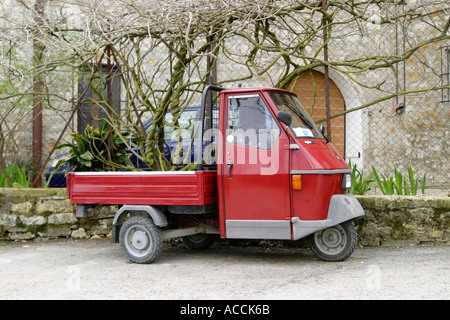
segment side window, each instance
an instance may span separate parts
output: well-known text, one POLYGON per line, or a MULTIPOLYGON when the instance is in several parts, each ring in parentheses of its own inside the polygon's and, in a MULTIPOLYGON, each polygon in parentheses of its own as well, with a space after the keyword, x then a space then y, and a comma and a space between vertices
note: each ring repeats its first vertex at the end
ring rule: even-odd
POLYGON ((263 149, 271 149, 278 139, 280 135, 280 129, 272 115, 261 97, 257 94, 250 95, 232 96, 228 97, 228 117, 227 142, 245 146, 263 149))

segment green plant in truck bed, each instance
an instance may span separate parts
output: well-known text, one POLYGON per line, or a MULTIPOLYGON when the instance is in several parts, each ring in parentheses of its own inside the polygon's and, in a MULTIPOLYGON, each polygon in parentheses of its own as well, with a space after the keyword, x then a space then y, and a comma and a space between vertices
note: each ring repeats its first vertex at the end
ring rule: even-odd
POLYGON ((87 127, 83 134, 77 133, 71 133, 74 143, 68 143, 58 146, 57 149, 65 148, 69 148, 67 156, 60 160, 55 168, 57 168, 66 161, 70 167, 74 168, 78 171, 105 171, 121 169, 129 169, 134 167, 130 159, 130 155, 127 151, 127 147, 124 140, 130 138, 130 134, 126 132, 120 133, 110 129, 106 120, 98 130, 90 126, 87 127))

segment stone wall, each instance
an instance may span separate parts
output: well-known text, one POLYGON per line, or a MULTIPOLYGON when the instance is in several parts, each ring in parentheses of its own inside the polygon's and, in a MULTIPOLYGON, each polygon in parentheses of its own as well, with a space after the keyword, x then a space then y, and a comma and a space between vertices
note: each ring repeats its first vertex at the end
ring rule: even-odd
MULTIPOLYGON (((365 196, 356 196, 366 211, 366 216, 359 218, 355 221, 359 236, 359 244, 363 246, 384 246, 406 242, 414 244, 429 243, 450 244, 450 198, 438 197, 365 196)), ((0 240, 30 240, 38 238, 102 238, 110 236, 111 225, 112 219, 88 220, 84 218, 78 220, 74 214, 74 208, 66 197, 66 189, 21 189, 9 188, 0 190, 0 240)), ((103 218, 113 216, 117 208, 113 207, 105 207, 96 212, 95 217, 103 218)))
POLYGON ((444 244, 450 244, 450 198, 446 197, 380 196, 356 196, 367 213, 364 217, 356 220, 356 224, 359 237, 359 243, 364 246, 386 246, 401 242, 407 242, 415 244, 431 243, 444 244))
MULTIPOLYGON (((103 219, 90 221, 86 219, 76 219, 74 212, 74 207, 66 197, 66 189, 38 189, 4 188, 0 190, 0 239, 13 240, 29 240, 37 238, 78 238, 105 237, 110 233, 112 219, 103 219)), ((96 217, 104 217, 115 214, 111 208, 106 207, 96 213, 96 217)))

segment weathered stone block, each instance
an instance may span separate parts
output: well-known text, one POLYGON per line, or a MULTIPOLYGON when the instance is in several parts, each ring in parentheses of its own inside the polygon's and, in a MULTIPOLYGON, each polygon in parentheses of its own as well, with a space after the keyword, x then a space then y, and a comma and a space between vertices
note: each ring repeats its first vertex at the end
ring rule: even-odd
POLYGON ((7 227, 16 226, 17 218, 17 216, 12 214, 0 214, 0 225, 3 226, 7 227))
POLYGON ((73 212, 73 206, 71 205, 69 200, 42 200, 44 201, 39 201, 36 205, 36 214, 55 213, 68 213, 73 212))
POLYGON ((92 226, 90 230, 90 234, 93 235, 104 235, 108 234, 111 230, 111 223, 107 224, 106 220, 102 220, 97 224, 92 226))
POLYGON ((46 237, 51 238, 65 237, 66 238, 70 237, 72 230, 68 227, 59 228, 55 228, 49 227, 45 235, 46 237))
POLYGON ((76 239, 83 239, 88 238, 88 236, 85 229, 84 228, 80 228, 71 232, 71 238, 76 239))
POLYGON ((13 227, 9 227, 11 228, 7 228, 6 231, 10 233, 24 233, 28 231, 27 228, 13 227))
POLYGON ((35 234, 31 232, 27 231, 29 232, 22 233, 18 232, 12 233, 9 234, 9 239, 12 240, 31 240, 35 238, 35 234))
POLYGON ((45 217, 36 215, 29 217, 27 217, 23 215, 19 216, 19 218, 22 223, 27 226, 39 226, 43 225, 47 223, 47 219, 45 217))
POLYGON ((56 213, 58 214, 53 214, 48 217, 48 223, 52 225, 56 225, 73 224, 78 222, 78 221, 73 213, 56 213))
POLYGON ((26 201, 28 202, 24 202, 13 204, 11 206, 11 212, 15 212, 14 213, 27 215, 31 213, 33 205, 32 204, 30 201, 26 201))

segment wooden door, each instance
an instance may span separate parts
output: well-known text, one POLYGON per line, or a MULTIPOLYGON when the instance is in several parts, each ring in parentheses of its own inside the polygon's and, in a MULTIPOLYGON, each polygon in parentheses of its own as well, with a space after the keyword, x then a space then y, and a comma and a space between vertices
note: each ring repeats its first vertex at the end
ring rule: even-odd
MULTIPOLYGON (((288 89, 293 92, 298 96, 300 102, 308 113, 310 113, 314 121, 326 118, 325 88, 325 81, 324 74, 317 71, 312 71, 312 76, 308 73, 293 80, 288 89)), ((345 157, 345 116, 341 116, 331 120, 331 141, 333 145, 337 150, 341 156, 345 157)), ((330 78, 330 114, 332 115, 345 110, 345 102, 341 92, 334 82, 330 78)), ((325 126, 326 128, 326 122, 321 122, 325 126)))

